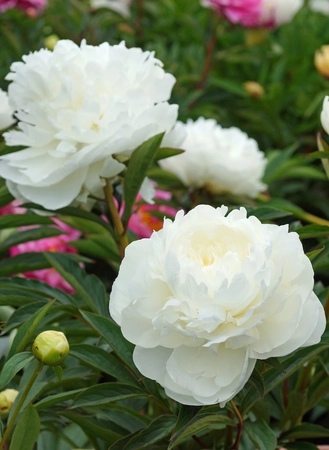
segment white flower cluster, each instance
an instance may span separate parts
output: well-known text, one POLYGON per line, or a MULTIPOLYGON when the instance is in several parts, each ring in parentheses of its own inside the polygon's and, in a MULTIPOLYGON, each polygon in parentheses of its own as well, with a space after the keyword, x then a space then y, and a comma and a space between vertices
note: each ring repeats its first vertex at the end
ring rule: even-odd
POLYGON ((221 193, 225 192, 252 197, 256 197, 259 192, 264 191, 266 187, 261 181, 267 161, 258 147, 256 141, 250 138, 243 132, 237 128, 233 127, 226 129, 217 124, 215 120, 201 117, 196 121, 188 120, 187 124, 177 122, 176 131, 186 132, 186 138, 180 147, 186 151, 179 155, 160 161, 161 167, 177 175, 184 184, 189 187, 199 188, 204 187, 213 193, 221 193))
POLYGON ((256 360, 287 355, 298 348, 318 343, 326 324, 323 306, 313 292, 313 268, 303 249, 297 234, 288 232, 288 226, 262 224, 256 217, 246 218, 246 209, 234 210, 226 217, 227 207, 215 208, 201 204, 185 215, 182 210, 177 213, 175 221, 165 220, 163 229, 153 233, 150 238, 133 242, 128 247, 110 297, 110 314, 121 327, 124 336, 136 345, 133 356, 135 364, 142 374, 159 382, 170 397, 187 405, 224 404, 243 388, 254 367, 256 360))
MULTIPOLYGON (((0 163, 0 175, 6 179, 8 188, 14 196, 22 201, 30 201, 40 204, 49 209, 57 209, 75 202, 86 203, 88 194, 103 197, 103 177, 110 177, 119 173, 124 167, 111 156, 115 153, 130 156, 134 149, 151 137, 159 133, 172 130, 177 118, 178 106, 168 104, 175 78, 162 70, 162 63, 150 52, 144 52, 138 48, 126 48, 125 44, 110 46, 107 42, 97 46, 90 46, 83 41, 80 47, 68 40, 58 42, 53 52, 44 49, 23 57, 23 62, 13 63, 7 79, 12 81, 8 89, 11 106, 16 110, 19 131, 13 130, 4 135, 8 146, 24 145, 26 149, 2 157, 0 163)), ((174 147, 181 144, 176 132, 176 140, 165 139, 165 143, 174 147)))

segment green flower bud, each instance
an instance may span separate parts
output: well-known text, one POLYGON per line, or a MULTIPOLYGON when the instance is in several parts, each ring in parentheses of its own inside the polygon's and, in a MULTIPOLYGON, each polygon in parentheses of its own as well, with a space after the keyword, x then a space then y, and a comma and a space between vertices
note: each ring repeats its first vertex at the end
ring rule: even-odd
POLYGON ((18 391, 13 389, 7 389, 1 392, 0 393, 0 417, 1 419, 5 419, 7 418, 15 400, 18 394, 18 391))
POLYGON ((44 365, 54 366, 59 365, 64 361, 67 356, 69 352, 69 345, 65 335, 61 332, 56 331, 52 330, 48 330, 41 333, 36 337, 32 346, 32 351, 34 356, 44 365))

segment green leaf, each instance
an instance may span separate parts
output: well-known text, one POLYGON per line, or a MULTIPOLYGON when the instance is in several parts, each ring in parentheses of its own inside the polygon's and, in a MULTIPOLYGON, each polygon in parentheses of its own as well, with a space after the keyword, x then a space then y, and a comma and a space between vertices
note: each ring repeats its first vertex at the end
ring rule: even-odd
MULTIPOLYGON (((72 304, 77 305, 76 300, 72 296, 65 293, 59 289, 53 287, 44 282, 37 280, 18 277, 14 277, 12 278, 0 278, 0 299, 2 295, 13 296, 22 296, 26 298, 25 303, 29 302, 31 303, 44 298, 49 299, 57 299, 60 303, 68 305, 72 304)), ((23 304, 17 302, 17 306, 22 306, 23 304)))
POLYGON ((150 169, 154 161, 156 153, 160 147, 164 132, 149 139, 140 146, 133 152, 129 162, 124 182, 124 200, 125 206, 122 218, 123 223, 125 227, 127 226, 136 197, 146 176, 147 171, 150 169))
MULTIPOLYGON (((0 275, 1 277, 13 275, 20 273, 28 272, 32 271, 51 267, 50 263, 46 258, 47 252, 40 253, 38 252, 26 252, 26 253, 17 255, 13 257, 4 259, 0 261, 0 275)), ((82 256, 68 253, 59 253, 61 252, 55 254, 64 256, 68 259, 75 261, 90 262, 90 260, 82 256)), ((49 252, 52 256, 55 253, 49 252)))
POLYGON ((10 450, 33 450, 34 445, 38 438, 40 429, 40 420, 38 414, 36 410, 32 404, 29 404, 26 408, 20 417, 14 430, 13 436, 11 441, 10 450))
POLYGON ((58 272, 76 291, 78 295, 82 298, 92 311, 97 312, 105 316, 108 316, 108 296, 106 293, 103 283, 94 275, 89 275, 76 263, 70 260, 66 257, 58 253, 49 253, 45 255, 49 262, 58 272))
POLYGON ((134 346, 123 337, 120 327, 110 319, 93 314, 87 312, 81 311, 81 314, 88 323, 99 335, 103 337, 121 360, 128 364, 128 366, 138 373, 134 363, 132 357, 134 346))
POLYGON ((0 230, 11 228, 15 228, 23 226, 38 225, 54 225, 54 223, 49 217, 41 216, 34 214, 28 213, 23 214, 11 214, 0 217, 0 230))
POLYGON ((0 389, 1 391, 24 366, 28 363, 34 359, 34 357, 31 352, 23 352, 15 355, 10 358, 5 364, 1 372, 0 379, 0 389))
POLYGON ((244 428, 250 438, 255 445, 255 448, 262 450, 275 450, 277 446, 277 439, 275 434, 268 424, 263 420, 258 420, 254 422, 248 421, 244 422, 244 428))
POLYGON ((288 450, 319 450, 319 447, 313 444, 307 442, 299 441, 295 441, 297 442, 287 443, 283 444, 285 449, 288 450))
POLYGON ((306 439, 315 438, 325 438, 329 437, 329 430, 319 425, 307 423, 303 423, 283 433, 280 437, 282 439, 301 439, 308 438, 306 439))
POLYGON ((152 168, 148 170, 147 175, 149 178, 159 183, 161 183, 167 185, 175 184, 176 185, 183 186, 183 185, 180 179, 174 174, 159 167, 152 167, 152 168))
POLYGON ((259 393, 262 399, 263 397, 264 399, 265 391, 264 380, 260 372, 255 368, 253 371, 252 375, 250 376, 249 381, 255 386, 259 393))
POLYGON ((47 409, 55 405, 63 403, 74 398, 80 393, 84 391, 86 389, 82 388, 84 389, 79 389, 63 392, 62 392, 58 394, 51 395, 41 400, 34 405, 37 410, 39 411, 45 409, 47 409))
POLYGON ((248 216, 255 216, 260 220, 271 220, 291 215, 291 213, 280 209, 269 206, 263 206, 261 207, 255 208, 247 207, 248 216))
POLYGON ((161 147, 161 149, 160 147, 156 153, 155 160, 156 161, 161 160, 167 158, 181 154, 185 152, 185 150, 181 149, 169 148, 161 147))
POLYGON ((106 351, 101 348, 90 345, 84 344, 78 344, 76 345, 70 345, 70 355, 76 358, 90 366, 104 373, 106 373, 114 377, 123 382, 135 385, 139 382, 137 380, 129 370, 112 355, 107 351, 106 351))
POLYGON ((20 327, 12 343, 7 359, 8 360, 15 354, 21 352, 27 345, 30 341, 42 319, 43 319, 48 312, 56 300, 53 300, 37 311, 20 327))
POLYGON ((2 331, 2 333, 7 333, 14 328, 17 328, 28 319, 43 306, 48 303, 46 299, 44 299, 40 302, 29 303, 14 311, 12 315, 9 318, 7 322, 2 331))
MULTIPOLYGON (((321 138, 321 134, 319 132, 317 135, 317 143, 319 151, 322 152, 328 153, 329 151, 329 147, 327 143, 321 138)), ((329 180, 329 159, 325 158, 324 157, 321 161, 327 177, 329 180)))
POLYGON ((97 436, 99 438, 103 440, 108 444, 111 444, 118 440, 121 436, 121 435, 106 428, 101 427, 98 422, 93 419, 92 417, 88 416, 83 416, 83 415, 68 411, 58 413, 62 416, 79 425, 84 432, 89 436, 93 437, 97 436))
POLYGON ((300 419, 304 415, 304 411, 307 398, 306 394, 298 392, 293 391, 288 394, 288 404, 283 413, 279 426, 280 430, 286 430, 296 425, 300 419))
MULTIPOLYGON (((329 348, 329 344, 319 344, 301 349, 285 357, 279 359, 285 372, 284 373, 280 372, 276 369, 268 369, 262 374, 264 379, 265 387, 265 395, 281 383, 285 379, 292 375, 296 371, 306 363, 310 363, 311 359, 329 348)), ((246 393, 242 401, 240 410, 243 417, 260 397, 259 393, 256 387, 252 386, 246 393)))
POLYGON ((169 436, 174 426, 176 421, 176 417, 168 415, 163 416, 159 416, 145 428, 136 435, 130 439, 126 445, 125 444, 124 450, 135 450, 151 448, 155 444, 161 440, 169 436))
POLYGON ((0 208, 7 205, 13 201, 14 199, 14 198, 10 193, 6 185, 4 185, 0 187, 0 208))
POLYGON ((319 383, 317 383, 314 387, 313 384, 309 390, 309 392, 308 399, 303 412, 305 413, 317 405, 329 392, 329 377, 327 376, 323 376, 325 377, 321 378, 319 383))
POLYGON ((121 383, 109 382, 111 383, 104 383, 97 385, 88 388, 76 397, 72 404, 70 408, 72 409, 80 407, 93 406, 110 403, 115 401, 122 400, 139 397, 145 397, 148 395, 138 387, 121 383))
POLYGON ((178 432, 173 434, 170 440, 170 443, 167 450, 171 450, 179 444, 185 441, 195 434, 208 429, 214 430, 215 429, 222 429, 228 426, 236 426, 235 422, 226 415, 221 413, 218 405, 218 414, 211 414, 211 415, 201 412, 195 416, 178 432))
POLYGON ((313 261, 318 255, 324 251, 325 247, 320 247, 322 248, 316 249, 314 250, 306 253, 306 256, 311 260, 309 261, 313 261))
POLYGON ((57 236, 64 234, 63 231, 59 230, 55 228, 41 226, 33 229, 26 230, 12 234, 6 239, 0 243, 0 252, 3 252, 9 249, 10 247, 18 245, 18 244, 35 240, 57 236))
POLYGON ((306 238, 317 238, 329 235, 329 227, 324 225, 308 225, 303 227, 296 230, 296 231, 301 239, 306 238))

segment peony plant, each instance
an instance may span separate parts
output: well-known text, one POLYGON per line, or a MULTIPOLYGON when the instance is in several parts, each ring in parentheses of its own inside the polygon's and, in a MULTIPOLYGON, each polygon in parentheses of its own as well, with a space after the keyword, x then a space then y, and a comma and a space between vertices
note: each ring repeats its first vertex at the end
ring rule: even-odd
POLYGON ((311 1, 290 21, 301 2, 208 0, 209 11, 197 0, 110 2, 114 9, 92 7, 91 1, 50 1, 43 14, 31 20, 13 7, 0 15, 2 103, 9 119, 0 138, 0 399, 2 403, 0 450, 142 450, 278 450, 314 450, 329 441, 328 369, 329 337, 326 319, 329 313, 329 246, 327 97, 322 106, 323 131, 319 131, 322 98, 328 94, 328 80, 317 73, 313 63, 315 50, 329 42, 326 16, 310 11, 311 1), (252 48, 241 27, 232 26, 230 22, 250 27, 278 27, 272 34, 263 29, 250 32, 255 39, 252 48))

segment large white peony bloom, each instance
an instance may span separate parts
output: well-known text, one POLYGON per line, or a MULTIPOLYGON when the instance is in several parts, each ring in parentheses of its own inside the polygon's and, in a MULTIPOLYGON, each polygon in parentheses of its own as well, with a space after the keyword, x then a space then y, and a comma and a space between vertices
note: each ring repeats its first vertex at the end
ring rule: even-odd
POLYGON ((325 327, 324 309, 313 291, 313 270, 296 233, 288 231, 288 226, 264 225, 255 217, 246 218, 246 209, 235 210, 226 216, 227 207, 215 208, 201 204, 185 215, 181 210, 173 221, 166 219, 162 230, 153 233, 150 238, 133 242, 128 247, 110 297, 110 312, 114 320, 119 324, 126 339, 135 344, 134 361, 141 373, 159 382, 173 399, 187 405, 224 404, 242 389, 254 367, 256 360, 287 355, 298 348, 318 343, 325 327))
POLYGON ((252 197, 256 197, 258 193, 265 190, 266 186, 260 181, 264 173, 267 160, 259 149, 256 141, 250 138, 243 132, 237 128, 233 127, 226 129, 217 124, 215 120, 201 117, 196 121, 188 120, 187 124, 178 122, 175 128, 177 132, 181 130, 186 132, 186 137, 181 146, 185 153, 160 161, 161 167, 177 175, 185 185, 189 187, 200 188, 204 187, 214 193, 221 193, 225 192, 252 197))
MULTIPOLYGON (((171 130, 177 119, 178 106, 167 104, 176 78, 162 70, 162 63, 154 57, 153 52, 144 52, 138 48, 126 48, 125 44, 110 46, 107 42, 97 46, 90 46, 83 41, 80 47, 68 40, 58 41, 53 52, 44 49, 23 57, 23 62, 17 62, 11 65, 11 71, 6 78, 12 81, 8 89, 11 105, 17 112, 19 131, 10 131, 4 135, 8 146, 23 145, 25 149, 2 157, 0 161, 0 175, 7 179, 7 185, 12 194, 22 201, 29 200, 50 209, 55 209, 69 205, 74 201, 85 202, 89 193, 102 198, 103 177, 110 177, 119 173, 124 166, 111 157, 114 152, 129 155, 142 143, 156 134, 171 130)), ((166 145, 178 146, 180 142, 167 137, 166 145)))
POLYGON ((91 0, 90 6, 95 9, 101 8, 105 8, 110 9, 120 14, 125 17, 129 17, 130 13, 130 6, 132 2, 132 0, 91 0))
POLYGON ((7 128, 15 123, 15 120, 13 116, 14 110, 10 107, 7 93, 4 91, 0 89, 0 130, 3 130, 7 128))

